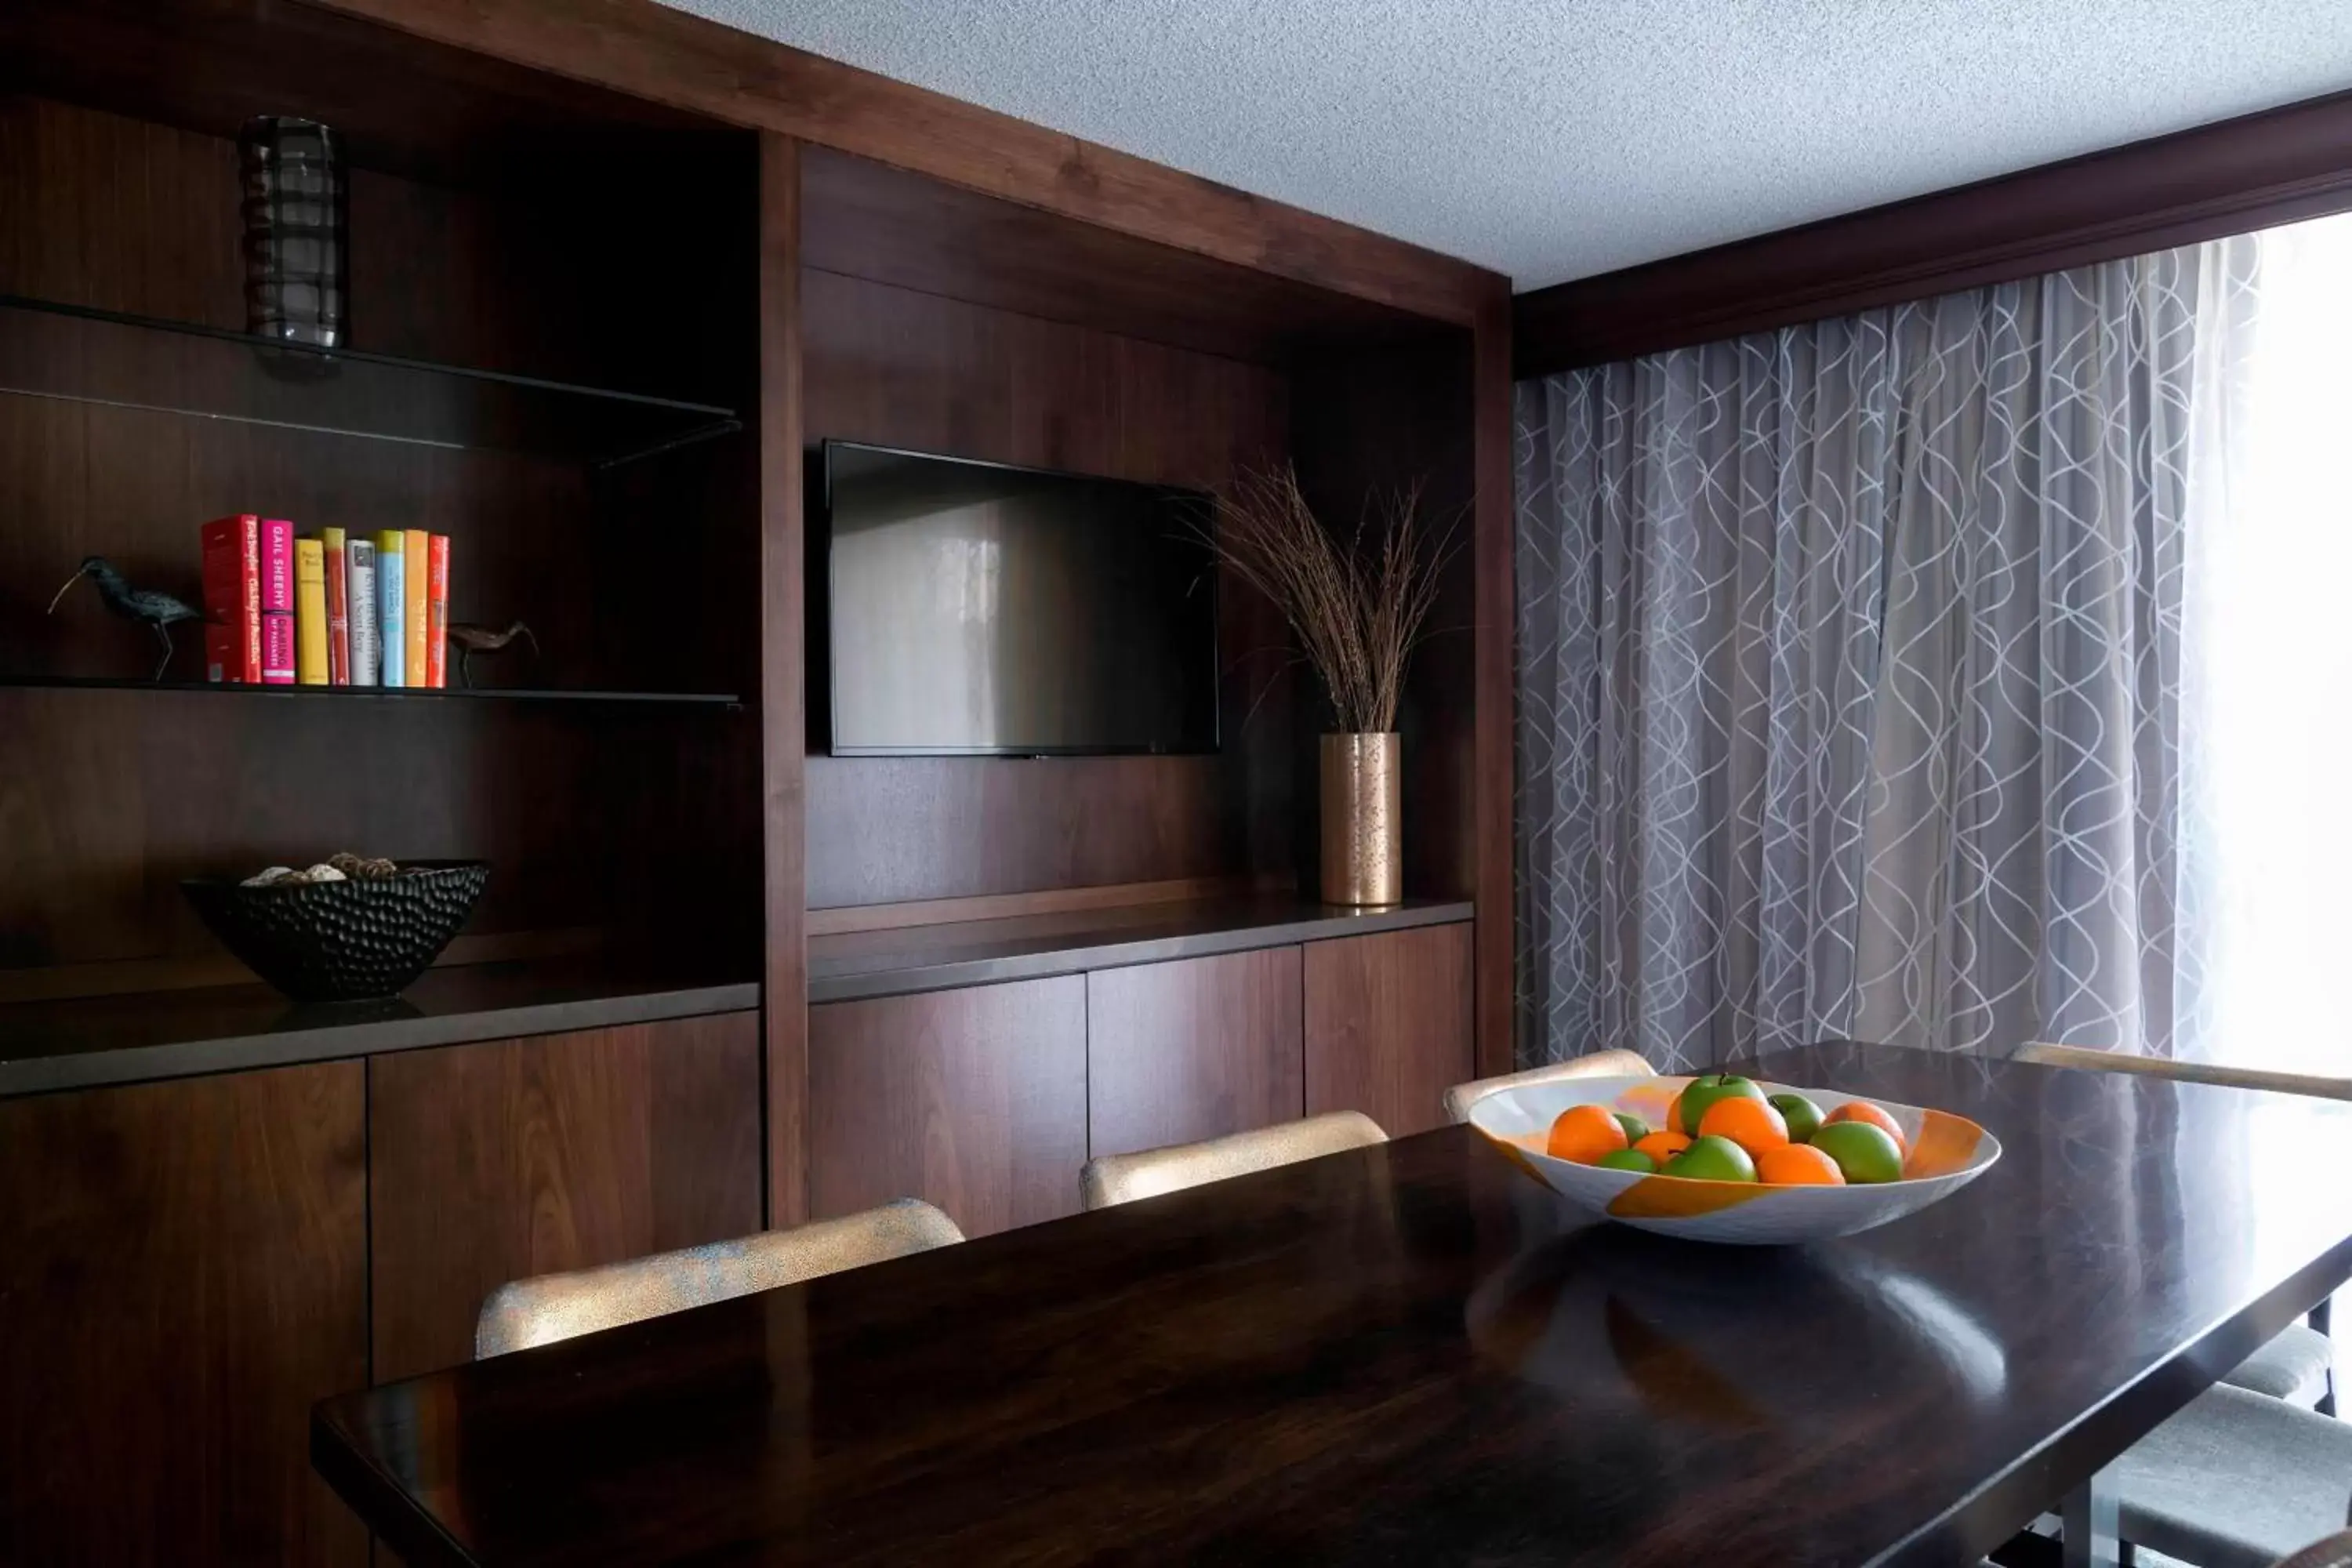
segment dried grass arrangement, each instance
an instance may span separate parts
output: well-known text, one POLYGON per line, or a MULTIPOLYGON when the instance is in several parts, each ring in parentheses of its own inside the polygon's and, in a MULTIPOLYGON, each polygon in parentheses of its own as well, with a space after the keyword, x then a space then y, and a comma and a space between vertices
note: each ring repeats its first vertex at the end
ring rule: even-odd
POLYGON ((1220 506, 1220 527, 1213 542, 1220 559, 1282 611, 1299 640, 1306 660, 1324 682, 1340 731, 1379 734, 1395 730, 1408 658, 1425 634, 1453 542, 1453 526, 1424 540, 1420 486, 1377 493, 1369 501, 1353 536, 1343 541, 1323 524, 1301 490, 1294 468, 1244 473, 1220 506))

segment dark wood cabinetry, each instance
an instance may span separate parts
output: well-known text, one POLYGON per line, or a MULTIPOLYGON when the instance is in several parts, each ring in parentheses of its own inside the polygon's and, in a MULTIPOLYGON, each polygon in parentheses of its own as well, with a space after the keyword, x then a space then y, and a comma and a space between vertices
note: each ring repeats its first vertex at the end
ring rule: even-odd
POLYGON ((755 1015, 745 1013, 403 1053, 368 1062, 373 1379, 395 1379, 469 1359, 476 1315, 486 1294, 505 1280, 589 1266, 759 1230, 761 1217, 759 1040, 755 1015))
POLYGON ((1443 1124, 1442 1097, 1449 1087, 1475 1077, 1472 1031, 1473 925, 1458 923, 1308 943, 1303 956, 1306 1111, 1310 1115, 1340 1110, 1362 1110, 1395 1138, 1443 1124))
POLYGON ((942 1208, 971 1237, 1076 1212, 1078 1173, 1087 1156, 1087 982, 1071 976, 815 1006, 809 1010, 809 1107, 812 1207, 815 1217, 831 1217, 904 1196, 922 1197, 942 1208))
POLYGON ((359 1565, 366 1561, 366 1532, 308 1468, 306 1433, 312 1402, 368 1380, 365 1144, 362 1064, 342 1062, 0 1102, 0 1563, 60 1568, 139 1563, 359 1565))
POLYGON ((1299 949, 1282 947, 1198 959, 1100 971, 1087 976, 1087 1064, 1091 1152, 1097 1156, 1217 1136, 1298 1118, 1302 1108, 1299 949))

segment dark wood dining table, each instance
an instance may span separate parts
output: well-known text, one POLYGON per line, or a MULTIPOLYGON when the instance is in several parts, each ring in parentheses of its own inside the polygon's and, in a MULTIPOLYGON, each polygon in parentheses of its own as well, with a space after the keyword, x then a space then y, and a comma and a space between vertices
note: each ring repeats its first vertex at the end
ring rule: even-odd
POLYGON ((1852 1044, 1773 1054, 1747 1069, 1779 1081, 1955 1110, 1990 1128, 2005 1150, 1994 1168, 1938 1205, 1858 1237, 1794 1247, 1715 1247, 1656 1237, 1575 1213, 1462 1127, 1044 1225, 324 1401, 313 1415, 313 1463, 365 1521, 415 1565, 1148 1562, 1675 1565, 1969 1563, 2064 1498, 2095 1499, 2111 1460, 2352 1275, 2352 1106, 2271 1093, 1852 1044))

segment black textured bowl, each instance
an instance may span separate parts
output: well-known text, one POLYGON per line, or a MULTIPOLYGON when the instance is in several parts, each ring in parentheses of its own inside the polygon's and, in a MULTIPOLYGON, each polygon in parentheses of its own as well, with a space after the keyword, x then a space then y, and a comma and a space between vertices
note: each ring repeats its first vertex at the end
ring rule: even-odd
POLYGON ((486 861, 403 861, 401 873, 387 878, 252 888, 216 879, 184 879, 182 889, 202 920, 227 949, 265 981, 299 1002, 371 1000, 396 994, 416 979, 442 952, 468 918, 488 879, 486 861))

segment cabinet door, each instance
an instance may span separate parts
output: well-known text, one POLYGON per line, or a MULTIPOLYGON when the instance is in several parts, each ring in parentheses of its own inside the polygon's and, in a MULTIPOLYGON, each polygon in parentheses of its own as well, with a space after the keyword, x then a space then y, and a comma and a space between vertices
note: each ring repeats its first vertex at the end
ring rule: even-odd
POLYGON ((1118 1153, 1208 1138, 1297 1119, 1302 1114, 1300 954, 1297 947, 1286 947, 1096 972, 1088 975, 1087 1054, 1092 1155, 1118 1153))
POLYGON ((809 1010, 810 1183, 814 1215, 826 1218, 909 1195, 936 1204, 971 1237, 1076 1212, 1087 1132, 1086 992, 1081 977, 1068 976, 813 1006, 809 1010))
POLYGON ((374 1381, 390 1381, 470 1360, 478 1310, 488 1291, 509 1279, 586 1267, 757 1231, 761 1226, 761 1089, 757 1015, 741 1013, 392 1054, 369 1062, 374 1381))
POLYGON ((367 1559, 365 1529, 308 1468, 309 1409, 316 1400, 367 1384, 363 1069, 349 1061, 13 1100, 0 1105, 0 1562, 26 1564, 359 1564, 367 1559))
POLYGON ((1306 1104, 1309 1115, 1347 1109, 1363 1111, 1394 1137, 1443 1125, 1442 1097, 1447 1089, 1475 1075, 1472 1027, 1472 924, 1457 923, 1309 943, 1305 953, 1306 1104))

